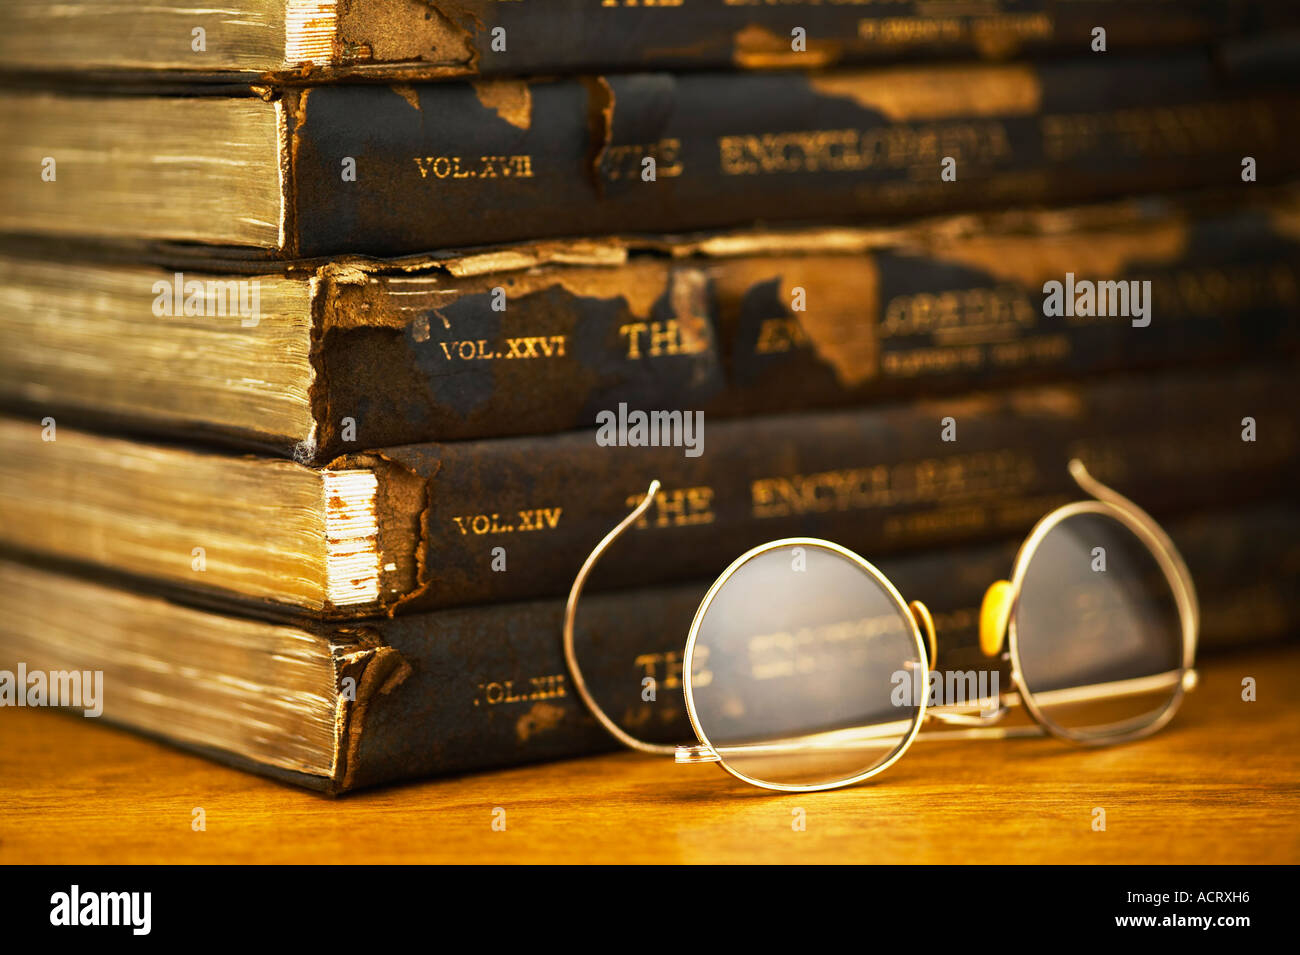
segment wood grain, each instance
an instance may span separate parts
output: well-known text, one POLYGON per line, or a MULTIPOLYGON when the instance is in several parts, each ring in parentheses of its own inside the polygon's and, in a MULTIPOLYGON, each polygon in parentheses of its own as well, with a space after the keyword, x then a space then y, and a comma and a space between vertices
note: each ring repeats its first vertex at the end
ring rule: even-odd
POLYGON ((637 862, 1286 863, 1300 862, 1300 694, 1300 648, 1214 660, 1202 668, 1202 683, 1169 728, 1150 740, 1110 749, 1082 750, 1049 740, 916 744, 903 760, 873 783, 838 792, 787 796, 765 793, 739 783, 712 765, 676 766, 671 761, 628 753, 403 786, 332 800, 260 779, 80 717, 23 709, 0 709, 0 863, 317 862, 637 862), (1241 701, 1241 680, 1257 679, 1258 702, 1241 701), (1106 809, 1106 832, 1092 831, 1093 807, 1106 809), (195 806, 206 812, 206 832, 190 829, 195 806), (506 831, 492 829, 493 809, 505 809, 506 831), (806 831, 792 830, 793 809, 806 812, 806 831))

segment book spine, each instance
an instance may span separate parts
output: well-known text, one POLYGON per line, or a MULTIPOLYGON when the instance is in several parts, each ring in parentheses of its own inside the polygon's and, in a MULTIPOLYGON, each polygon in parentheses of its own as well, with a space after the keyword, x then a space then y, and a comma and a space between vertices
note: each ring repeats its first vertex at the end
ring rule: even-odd
POLYGON ((460 0, 455 4, 432 4, 438 15, 418 20, 382 0, 353 0, 353 11, 340 22, 340 39, 353 54, 350 64, 360 68, 379 58, 382 46, 369 40, 391 21, 413 37, 406 45, 413 51, 432 48, 441 53, 430 66, 442 63, 447 72, 515 75, 620 68, 687 70, 734 67, 755 69, 804 68, 913 56, 974 55, 998 58, 1042 50, 1090 50, 1097 25, 1106 28, 1109 49, 1209 42, 1243 30, 1286 21, 1277 3, 1229 0, 1187 0, 1173 5, 1165 0, 999 0, 977 4, 948 4, 946 10, 918 0, 871 3, 764 2, 757 0, 670 0, 648 3, 637 0, 526 0, 504 3, 493 0, 460 0))
POLYGON ((553 267, 464 278, 373 273, 359 280, 356 269, 325 267, 317 284, 320 325, 313 399, 320 462, 353 448, 555 432, 590 427, 601 407, 690 408, 720 417, 866 404, 923 390, 928 394, 1125 369, 1213 362, 1295 350, 1300 338, 1300 244, 1279 222, 1293 203, 1194 218, 1174 209, 1113 228, 1078 227, 1051 234, 986 233, 952 239, 926 234, 915 242, 859 252, 756 252, 669 260, 641 255, 618 267, 553 267), (1050 282, 1119 282, 1146 314, 1047 316, 1043 286, 1050 282))
MULTIPOLYGON (((352 716, 334 789, 347 790, 398 780, 577 756, 617 748, 572 689, 561 647, 562 603, 554 601, 448 611, 384 621, 365 631, 390 654, 381 680, 384 689, 357 697, 364 709, 352 716)), ((681 686, 682 656, 691 619, 708 585, 695 583, 675 587, 595 595, 582 599, 577 619, 577 652, 589 689, 618 723, 638 737, 659 742, 690 742, 681 686), (651 679, 653 700, 644 692, 651 679)), ((1291 636, 1300 620, 1300 512, 1291 505, 1270 505, 1189 518, 1168 527, 1196 580, 1202 607, 1201 649, 1209 650, 1291 636)), ((937 620, 940 670, 1000 670, 1003 686, 1011 686, 1005 663, 984 657, 978 647, 979 606, 986 586, 1010 573, 1018 540, 884 560, 877 565, 907 599, 924 600, 937 620)), ((664 758, 664 773, 673 773, 671 760, 664 758)))
POLYGON ((979 56, 994 59, 1045 51, 1078 53, 1195 45, 1296 25, 1297 15, 1283 0, 983 0, 977 3, 864 0, 828 3, 817 0, 329 0, 277 0, 265 3, 238 2, 228 9, 195 8, 174 0, 123 13, 107 2, 83 2, 54 18, 46 0, 8 0, 0 9, 0 68, 13 79, 75 73, 87 82, 157 82, 159 78, 234 82, 254 76, 262 83, 320 83, 343 79, 401 81, 459 76, 582 73, 605 69, 802 69, 912 57, 979 56), (205 30, 205 56, 197 63, 188 45, 166 42, 197 27, 205 30), (1095 31, 1105 29, 1103 48, 1095 31))
POLYGON ((1243 155, 1280 176, 1300 164, 1294 116, 1300 97, 1293 89, 1257 90, 1218 75, 1209 57, 1200 53, 1136 59, 1115 58, 1042 64, 907 67, 857 73, 637 74, 554 81, 509 80, 400 86, 331 86, 286 92, 288 166, 285 252, 305 257, 359 251, 382 256, 558 236, 715 229, 766 221, 839 221, 1041 201, 1095 198, 1125 192, 1238 181, 1243 155))
POLYGON ((663 482, 653 505, 598 566, 592 586, 632 586, 714 574, 744 550, 770 540, 794 536, 824 537, 873 555, 1021 532, 1058 503, 1082 496, 1067 474, 1067 461, 1078 456, 1099 479, 1158 513, 1262 494, 1292 482, 1300 436, 1291 367, 1265 367, 1216 374, 1188 373, 970 395, 848 412, 826 412, 711 423, 689 410, 651 414, 622 406, 602 412, 598 430, 537 437, 397 447, 340 459, 333 468, 373 468, 379 473, 379 603, 360 609, 392 612, 565 594, 588 552, 641 500, 652 478, 663 482))

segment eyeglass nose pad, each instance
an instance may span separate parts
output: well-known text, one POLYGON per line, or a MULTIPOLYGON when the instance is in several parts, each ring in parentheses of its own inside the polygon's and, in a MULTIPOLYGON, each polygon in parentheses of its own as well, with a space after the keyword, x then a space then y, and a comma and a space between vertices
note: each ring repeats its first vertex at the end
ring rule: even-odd
POLYGON ((1005 640, 1014 595, 1011 581, 1000 580, 993 583, 987 590, 982 601, 979 622, 979 639, 981 650, 986 656, 994 657, 1000 654, 1005 640))
POLYGON ((937 656, 937 645, 935 628, 932 616, 927 607, 919 601, 911 601, 908 606, 917 625, 926 639, 929 653, 928 670, 933 670, 936 664, 937 656))

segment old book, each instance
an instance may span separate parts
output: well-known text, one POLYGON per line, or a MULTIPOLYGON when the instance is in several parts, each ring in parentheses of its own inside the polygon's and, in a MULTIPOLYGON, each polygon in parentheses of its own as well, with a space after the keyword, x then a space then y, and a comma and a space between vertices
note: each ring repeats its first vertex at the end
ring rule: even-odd
MULTIPOLYGON (((214 612, 125 588, 0 559, 0 693, 7 678, 12 705, 52 671, 92 687, 98 671, 102 693, 75 699, 110 721, 233 764, 314 789, 336 792, 398 780, 580 755, 613 746, 570 688, 561 646, 562 601, 528 602, 424 614, 347 626, 287 624, 214 612)), ((1293 502, 1201 515, 1168 525, 1196 580, 1202 611, 1201 647, 1210 650, 1293 635, 1300 620, 1300 515, 1293 502)), ((707 584, 689 584, 586 596, 578 616, 578 649, 587 682, 605 710, 642 738, 683 742, 688 736, 680 688, 681 658, 691 618, 707 584), (657 685, 653 702, 641 695, 647 676, 657 685)), ((1006 687, 1006 663, 986 659, 978 649, 977 620, 984 587, 1008 574, 1018 542, 1005 541, 882 560, 877 564, 909 599, 923 599, 936 615, 941 670, 999 669, 1006 687)), ((784 659, 751 643, 751 653, 762 653, 764 679, 779 679, 784 659)))
POLYGON ((1225 361, 1296 350, 1300 330, 1300 190, 1256 192, 1253 202, 1131 201, 1098 206, 951 218, 900 229, 721 234, 695 240, 557 242, 398 262, 345 259, 244 273, 239 263, 119 261, 35 247, 0 253, 0 400, 11 408, 72 423, 210 440, 322 464, 352 448, 551 432, 593 426, 601 408, 696 409, 720 417, 865 404, 918 392, 933 394, 1113 370, 1225 361), (1044 316, 1044 285, 1071 277, 1122 292, 1115 315, 1044 316))
POLYGON ((730 0, 511 0, 227 0, 218 8, 203 8, 182 0, 156 0, 146 5, 123 5, 112 0, 8 0, 0 9, 0 69, 31 74, 81 72, 312 83, 341 77, 388 80, 484 74, 555 73, 604 69, 805 68, 907 55, 973 54, 995 57, 1042 49, 1090 50, 1097 25, 1106 28, 1107 49, 1202 43, 1296 22, 1295 13, 1279 0, 990 0, 934 7, 919 0, 885 3, 765 3, 730 0))
POLYGON ((319 469, 280 459, 238 456, 78 432, 53 420, 0 418, 0 545, 79 564, 117 569, 173 588, 302 613, 352 617, 564 594, 584 557, 657 478, 664 484, 637 531, 603 560, 596 586, 628 586, 706 575, 747 547, 786 536, 824 536, 877 554, 1020 532, 1075 489, 1065 464, 1077 455, 1097 477, 1160 513, 1291 487, 1299 439, 1293 365, 1214 372, 1197 371, 925 400, 870 409, 709 422, 689 411, 648 415, 636 409, 610 409, 600 429, 533 437, 401 446, 346 455, 319 469))
POLYGON ((1073 201, 1147 190, 1241 182, 1243 156, 1254 160, 1260 181, 1276 184, 1300 165, 1295 84, 1258 85, 1220 72, 1208 52, 1134 58, 1109 55, 1032 65, 944 65, 850 73, 630 74, 585 79, 248 90, 246 95, 77 94, 13 89, 0 94, 0 125, 9 130, 14 159, 0 170, 0 229, 13 233, 232 246, 263 255, 308 257, 359 252, 385 256, 552 237, 728 228, 755 222, 841 221, 1043 201, 1073 201))

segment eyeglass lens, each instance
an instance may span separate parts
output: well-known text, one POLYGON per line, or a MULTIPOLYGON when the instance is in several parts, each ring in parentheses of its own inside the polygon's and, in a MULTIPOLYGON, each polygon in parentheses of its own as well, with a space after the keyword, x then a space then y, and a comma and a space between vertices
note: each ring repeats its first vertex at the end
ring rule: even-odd
POLYGON ((1153 553, 1139 537, 1116 517, 1082 512, 1062 519, 1043 536, 1027 565, 1013 619, 1023 683, 1045 719, 1070 733, 1091 737, 1123 735, 1150 725, 1164 712, 1177 692, 1182 679, 1183 641, 1178 609, 1173 590, 1153 553))
POLYGON ((692 702, 698 727, 729 768, 750 779, 793 786, 826 785, 859 776, 888 760, 908 736, 920 714, 920 698, 924 693, 924 662, 908 611, 861 563, 833 549, 804 543, 778 545, 746 559, 714 594, 699 622, 692 668, 692 702))

